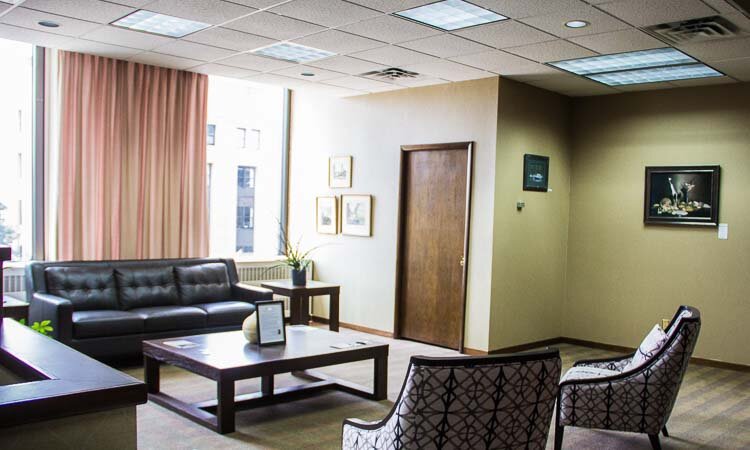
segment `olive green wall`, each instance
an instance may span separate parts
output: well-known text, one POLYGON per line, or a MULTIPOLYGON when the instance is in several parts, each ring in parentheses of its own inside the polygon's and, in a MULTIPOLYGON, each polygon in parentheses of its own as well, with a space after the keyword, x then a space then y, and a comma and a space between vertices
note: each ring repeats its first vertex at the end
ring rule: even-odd
POLYGON ((573 153, 566 299, 562 316, 562 335, 587 340, 634 347, 659 318, 670 318, 680 304, 694 305, 702 311, 703 325, 695 356, 749 365, 750 319, 750 83, 697 88, 686 88, 576 99, 573 105, 573 153), (720 222, 729 224, 729 240, 718 240, 716 228, 643 226, 644 167, 651 165, 691 165, 696 164, 721 164, 720 222))
POLYGON ((501 78, 499 90, 497 151, 495 162, 495 190, 493 252, 491 291, 490 348, 497 349, 561 336, 560 315, 565 293, 566 257, 568 234, 570 174, 569 98, 521 83, 501 78), (549 192, 522 191, 523 158, 525 153, 550 156, 549 192), (520 213, 516 208, 516 200, 525 200, 526 206, 520 213))

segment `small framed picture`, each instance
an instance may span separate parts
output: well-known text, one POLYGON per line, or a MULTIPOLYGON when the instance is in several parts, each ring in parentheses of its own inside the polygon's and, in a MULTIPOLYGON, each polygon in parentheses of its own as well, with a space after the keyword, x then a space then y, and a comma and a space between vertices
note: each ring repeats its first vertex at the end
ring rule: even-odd
POLYGON ((258 345, 285 344, 284 308, 283 301, 255 301, 256 310, 258 337, 258 345))
POLYGON ((372 195, 341 195, 341 230, 342 234, 356 236, 371 236, 372 206, 372 195))
POLYGON ((329 188, 350 188, 352 185, 352 156, 333 156, 329 158, 329 188))
POLYGON ((665 167, 646 167, 645 179, 644 218, 644 224, 718 226, 720 174, 720 166, 669 166, 665 167))
POLYGON ((523 190, 528 191, 533 191, 548 192, 549 161, 549 157, 545 156, 529 154, 524 154, 523 183, 523 190))
POLYGON ((338 222, 337 199, 336 197, 329 197, 316 197, 316 229, 318 233, 327 234, 338 234, 338 222))

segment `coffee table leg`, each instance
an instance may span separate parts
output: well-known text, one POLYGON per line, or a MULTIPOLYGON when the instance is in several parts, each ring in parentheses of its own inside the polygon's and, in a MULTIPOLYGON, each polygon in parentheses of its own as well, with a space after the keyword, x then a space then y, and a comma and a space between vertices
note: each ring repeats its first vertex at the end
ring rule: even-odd
POLYGON ((217 420, 217 431, 222 434, 230 433, 235 431, 235 385, 233 380, 219 380, 217 383, 217 408, 216 412, 217 420))
POLYGON ((386 355, 379 356, 374 359, 374 390, 373 395, 375 400, 383 400, 387 398, 387 388, 388 366, 388 356, 386 355))
POLYGON ((147 393, 160 393, 160 365, 159 361, 153 358, 144 355, 144 369, 145 381, 147 385, 147 393))
POLYGON ((264 396, 270 396, 274 394, 274 375, 269 375, 267 376, 261 376, 261 391, 264 396))
POLYGON ((339 332, 339 293, 338 289, 329 295, 329 329, 332 331, 339 332))

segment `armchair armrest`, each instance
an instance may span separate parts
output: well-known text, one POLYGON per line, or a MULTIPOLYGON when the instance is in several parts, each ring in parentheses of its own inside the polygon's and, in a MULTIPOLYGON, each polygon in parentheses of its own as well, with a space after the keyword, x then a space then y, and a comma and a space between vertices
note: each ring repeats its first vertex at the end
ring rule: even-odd
POLYGON ((395 434, 391 430, 387 430, 384 421, 368 422, 357 419, 347 419, 343 422, 342 431, 342 450, 366 450, 378 448, 390 448, 389 444, 395 434))
POLYGON ((573 365, 575 367, 583 366, 588 367, 592 367, 613 370, 621 372, 624 368, 631 360, 634 354, 634 353, 615 357, 596 359, 592 359, 576 361, 573 365))
POLYGON ((72 338, 72 320, 73 306, 71 302, 64 298, 48 294, 40 293, 33 293, 30 304, 29 311, 29 316, 30 322, 40 322, 44 320, 50 320, 50 325, 54 328, 50 336, 62 342, 69 342, 72 338))
POLYGON ((232 284, 232 295, 237 299, 248 302, 253 303, 258 300, 273 300, 273 293, 271 290, 241 283, 232 284))

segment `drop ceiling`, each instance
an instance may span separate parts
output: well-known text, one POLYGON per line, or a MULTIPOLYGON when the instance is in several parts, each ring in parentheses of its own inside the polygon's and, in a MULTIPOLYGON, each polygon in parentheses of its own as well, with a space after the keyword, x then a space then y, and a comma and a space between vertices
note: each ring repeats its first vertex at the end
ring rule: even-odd
POLYGON ((397 17, 391 13, 434 2, 430 0, 110 0, 0 0, 0 38, 17 40, 53 48, 68 50, 300 89, 317 90, 331 95, 347 96, 490 77, 500 75, 569 96, 602 95, 640 90, 750 81, 750 19, 729 0, 470 0, 474 3, 510 19, 448 32, 397 17), (680 50, 724 73, 725 77, 614 87, 610 87, 559 70, 544 63, 560 60, 670 46, 641 30, 645 26, 719 15, 737 25, 742 32, 732 38, 675 46, 680 50), (146 10, 211 24, 211 28, 177 39, 117 28, 108 24, 139 9, 146 10), (302 65, 250 54, 254 49, 285 41, 336 53, 331 57, 302 65), (376 80, 359 75, 395 66, 421 75, 416 79, 376 80), (563 26, 569 20, 585 20, 588 27, 574 29, 563 26), (45 19, 60 24, 59 28, 46 28, 37 24, 45 19))

